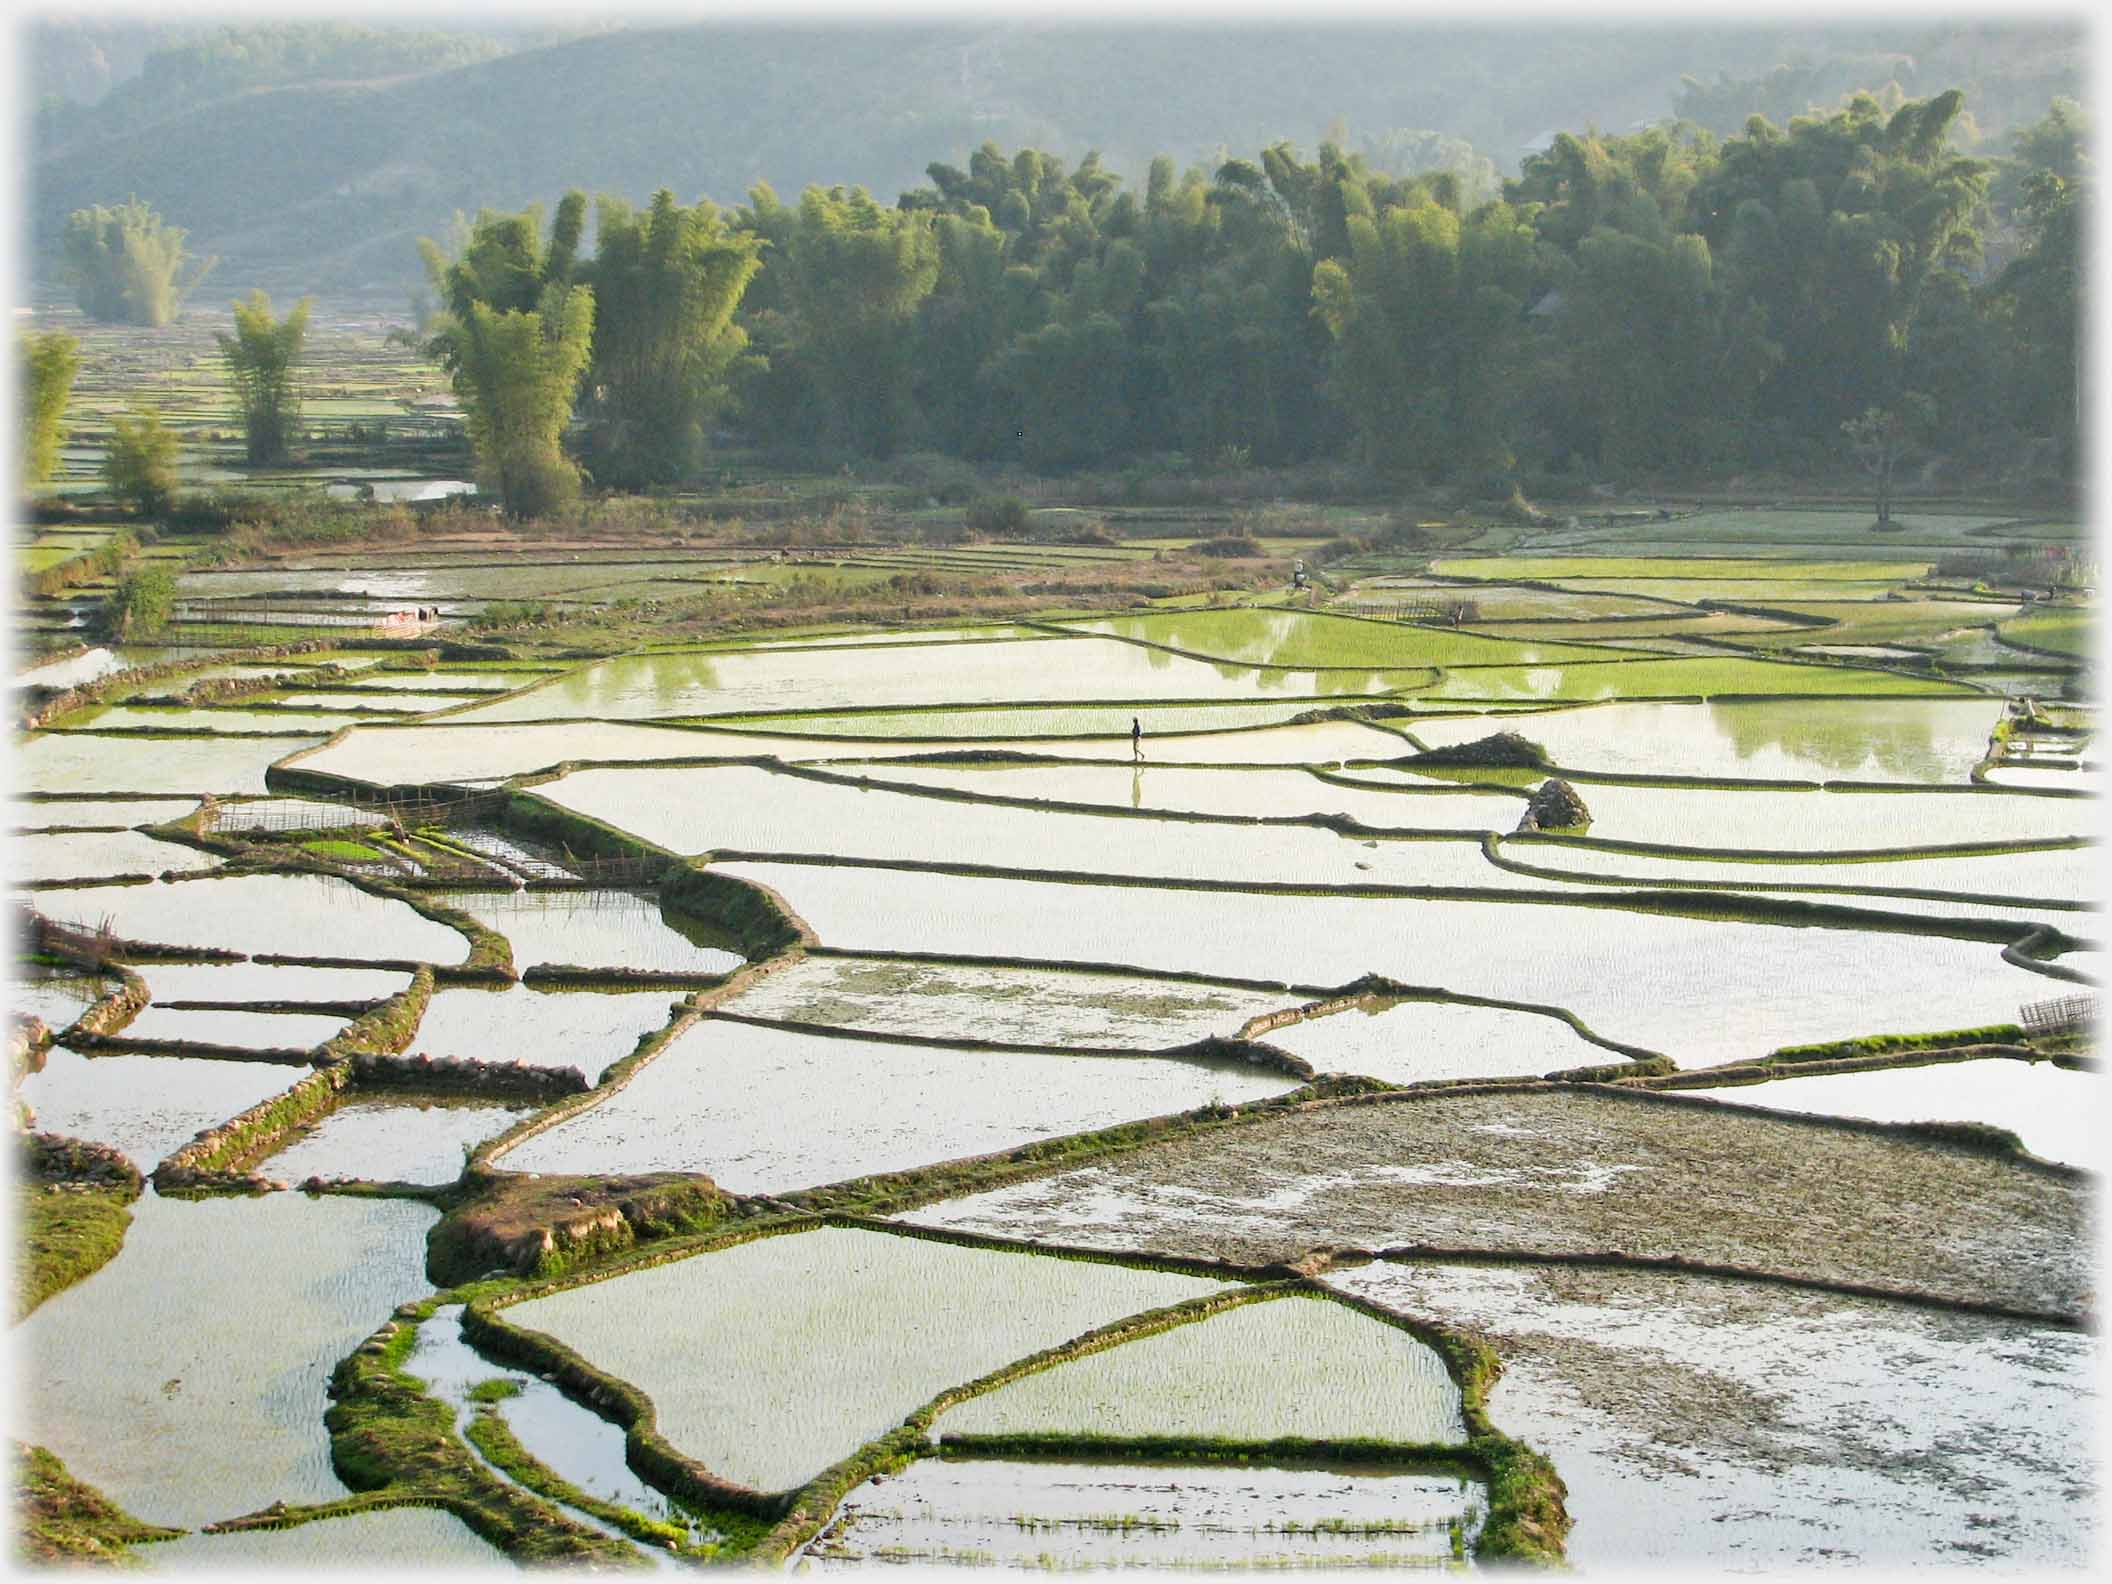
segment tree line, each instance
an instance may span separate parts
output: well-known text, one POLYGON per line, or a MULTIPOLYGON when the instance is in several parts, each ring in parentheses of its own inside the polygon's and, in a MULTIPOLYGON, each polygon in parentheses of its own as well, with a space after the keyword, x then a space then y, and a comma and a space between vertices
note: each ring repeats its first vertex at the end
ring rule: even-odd
POLYGON ((1620 136, 1562 134, 1488 198, 1449 168, 1394 175, 1330 141, 1310 161, 1287 142, 1204 170, 1155 159, 1138 190, 1099 163, 987 146, 886 206, 859 188, 810 188, 791 206, 760 184, 731 211, 658 193, 644 211, 607 196, 593 203, 595 253, 584 254, 590 200, 568 193, 553 214, 482 212, 447 244, 422 244, 441 310, 425 341, 462 399, 483 485, 518 513, 549 510, 580 488, 674 485, 699 474, 718 426, 735 420, 757 440, 845 457, 925 451, 1050 471, 1173 453, 1228 465, 1354 458, 1388 475, 1493 486, 1615 474, 1826 470, 1851 449, 1926 447, 1979 466, 2043 435, 2076 456, 2081 207, 2090 180, 2083 113, 2060 100, 1998 160, 1956 150, 1964 96, 1954 91, 1888 108, 1869 94, 1781 127, 1756 116, 1728 139, 1683 122, 1620 136))
POLYGON ((602 199, 595 259, 578 258, 587 200, 568 195, 545 245, 537 214, 478 216, 457 259, 427 248, 449 315, 437 341, 487 447, 539 449, 538 476, 568 486, 565 431, 598 484, 676 482, 699 466, 706 432, 735 406, 750 435, 869 458, 915 449, 1055 471, 1168 452, 1276 464, 1351 455, 1386 473, 1499 484, 1529 463, 1535 474, 1825 468, 1877 434, 1981 464, 2038 435, 2075 449, 2080 205, 2088 177, 2082 112, 2062 100, 2001 161, 1963 156, 1952 146, 1964 99, 1952 92, 1886 109, 1872 95, 1780 128, 1758 117, 1728 140, 1683 123, 1622 136, 1560 135, 1492 200, 1474 203, 1450 170, 1397 177, 1330 143, 1309 161, 1287 143, 1204 170, 1155 160, 1140 192, 1098 163, 987 147, 886 207, 859 188, 810 188, 791 206, 763 185, 730 214, 658 194, 647 216, 602 199))

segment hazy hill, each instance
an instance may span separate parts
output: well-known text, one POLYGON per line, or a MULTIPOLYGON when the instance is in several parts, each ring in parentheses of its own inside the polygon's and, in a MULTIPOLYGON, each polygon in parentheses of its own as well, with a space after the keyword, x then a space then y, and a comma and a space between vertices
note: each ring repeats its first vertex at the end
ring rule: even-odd
POLYGON ((1888 58, 2024 59, 2033 95, 2066 70, 2069 93, 2081 83, 2079 34, 2071 27, 2012 28, 2013 48, 1988 31, 1872 22, 1845 29, 1514 24, 1470 28, 1243 25, 1217 29, 952 22, 912 25, 633 28, 550 44, 411 78, 250 90, 52 148, 32 144, 29 200, 33 273, 49 282, 56 234, 71 209, 136 193, 191 232, 194 250, 222 255, 221 284, 306 288, 402 287, 418 278, 415 237, 442 232, 454 210, 550 199, 569 185, 643 198, 657 185, 734 204, 760 179, 789 197, 808 182, 862 183, 889 199, 935 160, 961 161, 985 139, 1077 156, 1098 147, 1111 167, 1135 178, 1156 152, 1191 161, 1289 136, 1309 149, 1332 124, 1360 137, 1423 127, 1468 139, 1510 174, 1524 145, 1557 128, 1623 128, 1670 114, 1686 77, 1781 93, 1767 75, 1782 63, 1888 58))

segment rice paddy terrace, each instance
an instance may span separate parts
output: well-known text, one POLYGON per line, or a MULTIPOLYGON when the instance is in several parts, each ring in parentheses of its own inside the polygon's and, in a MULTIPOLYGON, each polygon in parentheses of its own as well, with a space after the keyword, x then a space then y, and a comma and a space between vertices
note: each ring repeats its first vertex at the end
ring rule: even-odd
MULTIPOLYGON (((14 992, 31 1238, 17 1328, 32 1504, 159 1568, 359 1564, 382 1573, 567 1558, 604 1564, 1368 1565, 2078 1565, 2095 1543, 2091 1207, 2103 1081, 2090 1056, 2100 859, 2085 597, 2033 598, 2001 572, 2079 536, 2075 524, 1913 510, 1880 539, 1851 511, 1729 509, 1474 529, 1437 554, 1364 553, 1324 565, 1323 588, 1108 595, 1061 583, 1080 568, 1164 567, 1202 533, 1145 524, 1096 545, 861 543, 795 559, 751 543, 519 545, 457 537, 188 571, 165 644, 64 649, 20 674, 14 885, 31 933, 14 992), (824 576, 854 594, 911 570, 1057 581, 998 616, 656 630, 638 604, 824 576), (375 637, 376 613, 403 602, 439 610, 417 639, 375 637)), ((345 419, 418 396, 380 362, 327 398, 345 419)), ((55 635, 94 579, 31 602, 55 635)))

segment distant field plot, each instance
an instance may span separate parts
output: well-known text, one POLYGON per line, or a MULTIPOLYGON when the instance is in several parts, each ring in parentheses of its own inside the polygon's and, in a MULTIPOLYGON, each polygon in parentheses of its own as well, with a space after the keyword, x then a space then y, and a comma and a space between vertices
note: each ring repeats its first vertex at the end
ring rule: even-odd
POLYGON ((1373 828, 1484 830, 1510 828, 1524 808, 1521 794, 1481 789, 1376 791, 1318 777, 1299 769, 1176 769, 1115 764, 1047 766, 997 765, 968 769, 948 765, 892 767, 884 762, 856 769, 880 783, 947 788, 975 794, 1145 810, 1165 810, 1265 817, 1344 813, 1373 828))
POLYGON ((1361 580, 1333 603, 1345 609, 1363 609, 1379 615, 1427 602, 1472 602, 1480 622, 1517 620, 1556 621, 1608 620, 1621 617, 1676 616, 1678 610, 1668 601, 1637 595, 1584 593, 1517 586, 1500 583, 1472 584, 1428 578, 1380 577, 1361 580))
MULTIPOLYGON (((1513 715, 1499 724, 1542 746, 1554 765, 1605 772, 1755 779, 1862 780, 1962 784, 1988 749, 1989 736, 2005 710, 2002 701, 1984 698, 1943 699, 1731 701, 1700 703, 1621 703, 1513 715)), ((1418 741, 1434 749, 1484 738, 1496 727, 1482 718, 1406 722, 1418 741)))
POLYGON ((1598 657, 1590 651, 1557 643, 1524 644, 1435 628, 1294 611, 1227 610, 1111 619, 1077 624, 1087 630, 1236 662, 1282 667, 1348 667, 1377 669, 1472 664, 1530 664, 1598 657))
MULTIPOLYGON (((1337 723, 1288 727, 1285 723, 1330 703, 1354 708, 1353 699, 1336 698, 1324 702, 1307 699, 1257 704, 1137 704, 1038 709, 989 708, 859 712, 855 714, 732 716, 714 718, 712 725, 797 736, 902 741, 920 748, 944 746, 944 741, 972 741, 992 750, 1022 746, 1024 739, 1051 739, 1034 751, 1072 755, 1101 751, 1074 739, 1095 736, 1110 739, 1104 750, 1128 757, 1131 722, 1140 723, 1153 740, 1156 756, 1184 760, 1231 752, 1235 741, 1261 755, 1273 755, 1280 746, 1315 744, 1323 739, 1368 742, 1383 750, 1386 737, 1361 725, 1337 723), (1284 727, 1265 734, 1251 728, 1284 727), (1215 744, 1202 734, 1221 735, 1215 744)), ((813 752, 835 754, 839 745, 814 744, 813 752)))
POLYGON ((1209 1294, 1224 1285, 1195 1277, 973 1249, 873 1232, 828 1228, 749 1243, 570 1290, 503 1310, 508 1322, 550 1333, 653 1398, 662 1435, 720 1475, 767 1491, 796 1486, 886 1431, 938 1392, 1133 1313, 1209 1294))
POLYGON ((1353 1073, 1401 1084, 1450 1079, 1538 1076, 1564 1068, 1604 1064, 1618 1054, 1584 1040, 1564 1020, 1544 1014, 1445 1001, 1375 1001, 1273 1029, 1258 1037, 1311 1063, 1318 1071, 1353 1073))
POLYGON ((1605 699, 1767 694, 1874 695, 1969 694, 1972 690, 1958 683, 1862 667, 1778 662, 1732 657, 1682 657, 1626 661, 1607 661, 1541 666, 1498 666, 1449 670, 1437 685, 1416 689, 1420 698, 1571 701, 1582 702, 1605 699))
POLYGON ((836 709, 846 706, 1243 699, 1272 695, 1311 698, 1380 692, 1425 678, 1427 671, 1268 671, 1196 660, 1123 642, 1051 639, 974 646, 901 646, 884 650, 821 653, 769 652, 635 656, 601 663, 534 690, 481 707, 466 719, 485 722, 591 716, 608 720, 836 709))
MULTIPOLYGON (((1602 580, 1624 579, 1641 585, 1661 581, 1797 581, 1900 582, 1927 575, 1931 562, 1904 560, 1741 559, 1734 557, 1521 556, 1433 560, 1432 573, 1497 580, 1523 576, 1539 581, 1602 580)), ((1655 593, 1653 588, 1641 587, 1636 592, 1655 593)))

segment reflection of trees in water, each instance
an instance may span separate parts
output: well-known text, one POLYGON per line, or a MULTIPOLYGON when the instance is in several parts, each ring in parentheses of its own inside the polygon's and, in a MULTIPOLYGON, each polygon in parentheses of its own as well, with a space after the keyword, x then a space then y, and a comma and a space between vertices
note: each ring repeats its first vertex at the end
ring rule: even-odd
POLYGON ((1771 747, 1832 770, 1851 771, 1872 765, 1897 775, 1919 771, 1938 762, 1936 720, 1929 705, 1907 701, 1886 704, 1805 702, 1789 703, 1708 705, 1712 725, 1731 741, 1740 760, 1752 759, 1771 747))

